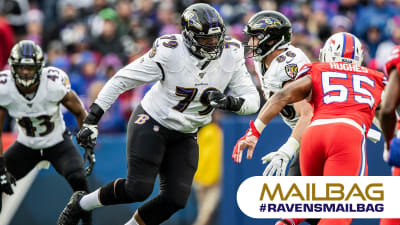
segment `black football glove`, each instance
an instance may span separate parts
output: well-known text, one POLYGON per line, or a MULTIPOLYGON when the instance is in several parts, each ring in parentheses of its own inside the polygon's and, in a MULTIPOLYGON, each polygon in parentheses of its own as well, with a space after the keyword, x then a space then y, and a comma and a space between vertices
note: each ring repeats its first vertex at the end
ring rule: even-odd
POLYGON ((235 111, 239 111, 244 102, 244 99, 239 97, 227 96, 221 92, 217 90, 213 91, 208 92, 208 100, 211 107, 223 110, 235 111))
POLYGON ((88 165, 85 169, 85 174, 86 176, 90 176, 92 172, 95 162, 96 162, 94 150, 93 148, 85 148, 84 159, 84 163, 85 165, 88 161, 88 165))
POLYGON ((16 185, 15 184, 16 181, 12 174, 8 172, 5 166, 4 158, 2 157, 0 157, 0 194, 4 192, 5 193, 9 195, 11 195, 14 193, 12 188, 12 184, 16 185))
POLYGON ((98 134, 98 128, 97 124, 104 112, 96 103, 93 103, 90 108, 90 111, 86 118, 84 119, 83 124, 76 136, 77 143, 82 147, 86 149, 94 149, 96 142, 98 134))
POLYGON ((86 149, 94 149, 94 147, 95 147, 98 134, 98 126, 96 125, 87 124, 83 124, 76 136, 77 143, 82 147, 86 149))

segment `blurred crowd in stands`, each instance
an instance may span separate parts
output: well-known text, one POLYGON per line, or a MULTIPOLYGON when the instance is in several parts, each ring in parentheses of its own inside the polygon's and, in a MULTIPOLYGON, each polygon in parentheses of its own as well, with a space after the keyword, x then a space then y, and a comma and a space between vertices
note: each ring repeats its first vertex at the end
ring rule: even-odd
MULTIPOLYGON (((67 72, 73 88, 81 98, 87 108, 89 107, 106 81, 119 69, 148 51, 156 37, 166 34, 180 33, 180 14, 190 3, 207 2, 216 8, 221 14, 227 26, 227 34, 246 42, 246 38, 242 32, 243 26, 253 14, 261 10, 279 10, 291 20, 293 28, 293 37, 292 44, 303 49, 312 61, 316 61, 322 44, 332 33, 344 31, 355 33, 364 43, 365 65, 380 71, 393 46, 400 44, 400 0, 327 0, 311 1, 303 0, 283 1, 261 0, 212 0, 206 1, 184 0, 18 0, 0 0, 0 69, 8 69, 7 60, 11 47, 18 41, 24 39, 32 40, 41 46, 47 54, 47 66, 55 66, 67 72)), ((99 123, 100 133, 110 133, 123 132, 131 111, 137 106, 149 86, 143 86, 122 94, 99 123)), ((72 130, 76 130, 76 125, 72 115, 65 113, 65 117, 68 127, 72 130)), ((249 71, 256 76, 250 58, 248 64, 249 71)), ((5 130, 13 129, 9 122, 5 130)), ((258 79, 252 79, 257 83, 258 79)))

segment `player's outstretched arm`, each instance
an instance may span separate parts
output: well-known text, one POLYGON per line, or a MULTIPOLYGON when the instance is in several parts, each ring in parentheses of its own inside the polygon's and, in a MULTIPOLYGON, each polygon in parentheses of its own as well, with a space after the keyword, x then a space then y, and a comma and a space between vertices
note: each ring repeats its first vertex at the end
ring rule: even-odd
POLYGON ((305 76, 289 84, 282 89, 275 93, 264 105, 260 111, 258 115, 257 119, 261 120, 264 124, 268 124, 282 109, 285 105, 297 102, 302 100, 306 98, 309 94, 312 88, 312 81, 310 76, 305 76))
POLYGON ((61 102, 71 113, 75 116, 77 124, 78 124, 78 128, 81 128, 83 124, 83 121, 87 114, 84 108, 82 103, 76 93, 72 90, 70 90, 64 97, 61 102))
POLYGON ((236 73, 232 77, 232 79, 229 84, 229 88, 231 92, 232 96, 230 98, 236 101, 231 101, 231 106, 235 106, 235 110, 230 110, 235 112, 240 115, 247 115, 255 113, 259 110, 260 106, 260 97, 256 87, 253 82, 249 73, 244 63, 244 59, 240 59, 242 60, 242 64, 236 73))
POLYGON ((237 143, 234 148, 232 156, 235 162, 240 163, 243 151, 248 147, 247 159, 251 159, 254 151, 255 146, 257 142, 258 138, 265 127, 282 109, 285 105, 296 102, 306 98, 309 94, 312 88, 312 79, 308 76, 306 76, 289 84, 282 89, 275 93, 264 105, 261 110, 257 117, 256 121, 250 123, 250 129, 246 133, 246 135, 239 139, 237 143))
POLYGON ((389 81, 385 89, 385 91, 381 105, 380 109, 380 113, 379 117, 381 125, 381 128, 385 138, 386 145, 390 147, 390 142, 394 135, 395 128, 397 120, 395 111, 400 102, 400 78, 397 69, 392 69, 389 77, 389 81))
POLYGON ((390 72, 389 81, 385 89, 385 91, 381 105, 380 113, 379 117, 381 125, 381 128, 385 138, 385 147, 383 155, 384 160, 388 162, 391 165, 400 166, 400 139, 395 137, 395 127, 397 123, 396 109, 400 102, 400 79, 399 74, 397 69, 392 69, 390 72))
POLYGON ((291 136, 295 138, 298 142, 301 142, 301 139, 304 132, 308 126, 310 122, 313 115, 313 109, 311 105, 304 98, 304 100, 294 103, 294 107, 298 115, 300 116, 298 121, 291 134, 291 136))

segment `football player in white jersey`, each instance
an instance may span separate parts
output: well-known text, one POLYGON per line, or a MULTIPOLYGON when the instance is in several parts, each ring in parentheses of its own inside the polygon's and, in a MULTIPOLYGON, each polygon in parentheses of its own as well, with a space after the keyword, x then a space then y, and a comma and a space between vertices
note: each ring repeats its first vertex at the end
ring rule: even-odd
MULTIPOLYGON (((273 94, 294 80, 300 68, 305 64, 311 62, 301 49, 297 48, 290 44, 292 33, 292 29, 290 21, 281 13, 274 11, 261 11, 250 18, 243 31, 249 38, 248 44, 253 53, 255 68, 261 83, 265 98, 268 100, 273 94)), ((313 114, 313 110, 310 104, 305 100, 292 104, 286 105, 280 113, 283 120, 292 130, 291 134, 286 143, 281 146, 277 151, 269 153, 262 157, 263 164, 269 163, 263 173, 263 175, 274 176, 285 176, 288 163, 293 157, 288 173, 289 176, 300 176, 299 156, 298 156, 302 134, 308 126, 311 120, 313 114)), ((250 128, 245 135, 237 143, 234 148, 232 156, 236 164, 241 162, 244 147, 248 149, 246 159, 251 159, 258 139, 265 126, 260 120, 250 121, 250 128)), ((317 224, 319 220, 306 220, 311 224, 317 224)), ((283 223, 287 221, 282 220, 283 223)))
MULTIPOLYGON (((292 34, 290 21, 281 13, 274 11, 261 11, 250 18, 250 19, 243 32, 249 36, 248 45, 253 52, 255 68, 261 83, 264 94, 267 100, 276 92, 292 81, 293 81, 299 69, 306 63, 310 63, 310 61, 304 53, 300 49, 295 47, 290 44, 292 34)), ((263 163, 270 162, 262 175, 275 175, 280 176, 285 174, 287 163, 293 157, 295 158, 289 170, 289 175, 300 175, 298 164, 298 151, 302 133, 307 126, 312 116, 312 109, 309 103, 304 101, 291 105, 286 105, 280 114, 285 123, 292 129, 291 135, 286 143, 280 147, 278 151, 270 153, 262 158, 263 163)), ((242 155, 238 151, 237 145, 250 143, 247 158, 251 159, 255 145, 254 141, 250 140, 244 137, 240 139, 235 147, 233 155, 235 162, 240 163, 242 155)), ((265 128, 256 121, 251 121, 251 126, 253 134, 258 138, 257 131, 261 131, 265 128)))
MULTIPOLYGON (((274 93, 293 81, 299 69, 305 64, 310 62, 306 55, 300 49, 295 47, 290 44, 292 34, 290 21, 281 13, 274 11, 261 11, 250 18, 250 19, 243 32, 249 36, 249 40, 248 44, 254 55, 254 62, 262 87, 266 99, 270 98, 274 93)), ((264 164, 270 162, 262 175, 270 175, 285 176, 286 168, 290 159, 294 158, 289 170, 288 175, 300 175, 300 170, 298 162, 298 152, 302 135, 305 129, 308 125, 312 116, 312 106, 304 100, 292 105, 286 105, 280 114, 284 121, 292 130, 292 132, 288 140, 278 151, 269 153, 262 158, 264 164)), ((251 159, 259 135, 264 127, 258 120, 250 122, 250 127, 249 131, 245 136, 240 139, 236 145, 232 156, 237 163, 241 163, 242 153, 237 146, 242 145, 248 147, 247 159, 251 159)))
POLYGON ((126 225, 138 224, 155 225, 165 221, 178 210, 184 208, 190 193, 193 177, 197 168, 198 158, 197 129, 211 122, 211 114, 215 108, 232 111, 241 114, 255 113, 259 108, 259 95, 251 79, 244 62, 243 48, 240 42, 230 38, 225 38, 225 27, 221 17, 217 11, 207 4, 198 3, 190 6, 181 14, 182 34, 163 36, 157 39, 149 52, 118 71, 102 90, 92 106, 77 137, 78 142, 83 146, 95 144, 97 133, 97 123, 102 115, 122 92, 146 83, 157 82, 145 96, 140 105, 131 116, 127 130, 127 178, 117 179, 89 194, 80 191, 74 194, 59 218, 58 225, 77 225, 82 214, 100 206, 144 201, 152 192, 157 173, 160 178, 160 194, 140 207, 126 225), (228 87, 233 95, 225 95, 224 92, 228 87))
MULTIPOLYGON (((0 168, 1 192, 12 194, 12 176, 17 180, 23 177, 42 160, 48 160, 54 167, 58 173, 63 175, 74 191, 89 191, 81 156, 78 150, 74 145, 66 128, 60 108, 60 103, 66 107, 75 117, 80 128, 87 113, 75 92, 71 90, 67 75, 60 69, 53 67, 44 67, 45 62, 41 48, 32 41, 19 41, 13 48, 9 58, 10 70, 0 71, 0 127, 3 127, 6 111, 17 121, 18 133, 17 140, 3 153, 0 131, 0 168)), ((91 225, 90 216, 86 216, 84 224, 91 225)))

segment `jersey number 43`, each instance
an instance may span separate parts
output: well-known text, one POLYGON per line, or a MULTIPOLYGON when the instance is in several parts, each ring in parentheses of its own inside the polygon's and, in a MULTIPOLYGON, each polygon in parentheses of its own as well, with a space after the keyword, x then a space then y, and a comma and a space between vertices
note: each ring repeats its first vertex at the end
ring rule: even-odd
POLYGON ((18 119, 18 124, 25 129, 26 133, 26 135, 31 137, 40 136, 44 136, 50 133, 54 128, 54 124, 51 120, 51 117, 47 115, 43 115, 35 118, 23 117, 20 119, 18 119), (37 134, 38 127, 39 129, 40 127, 43 131, 37 134))

